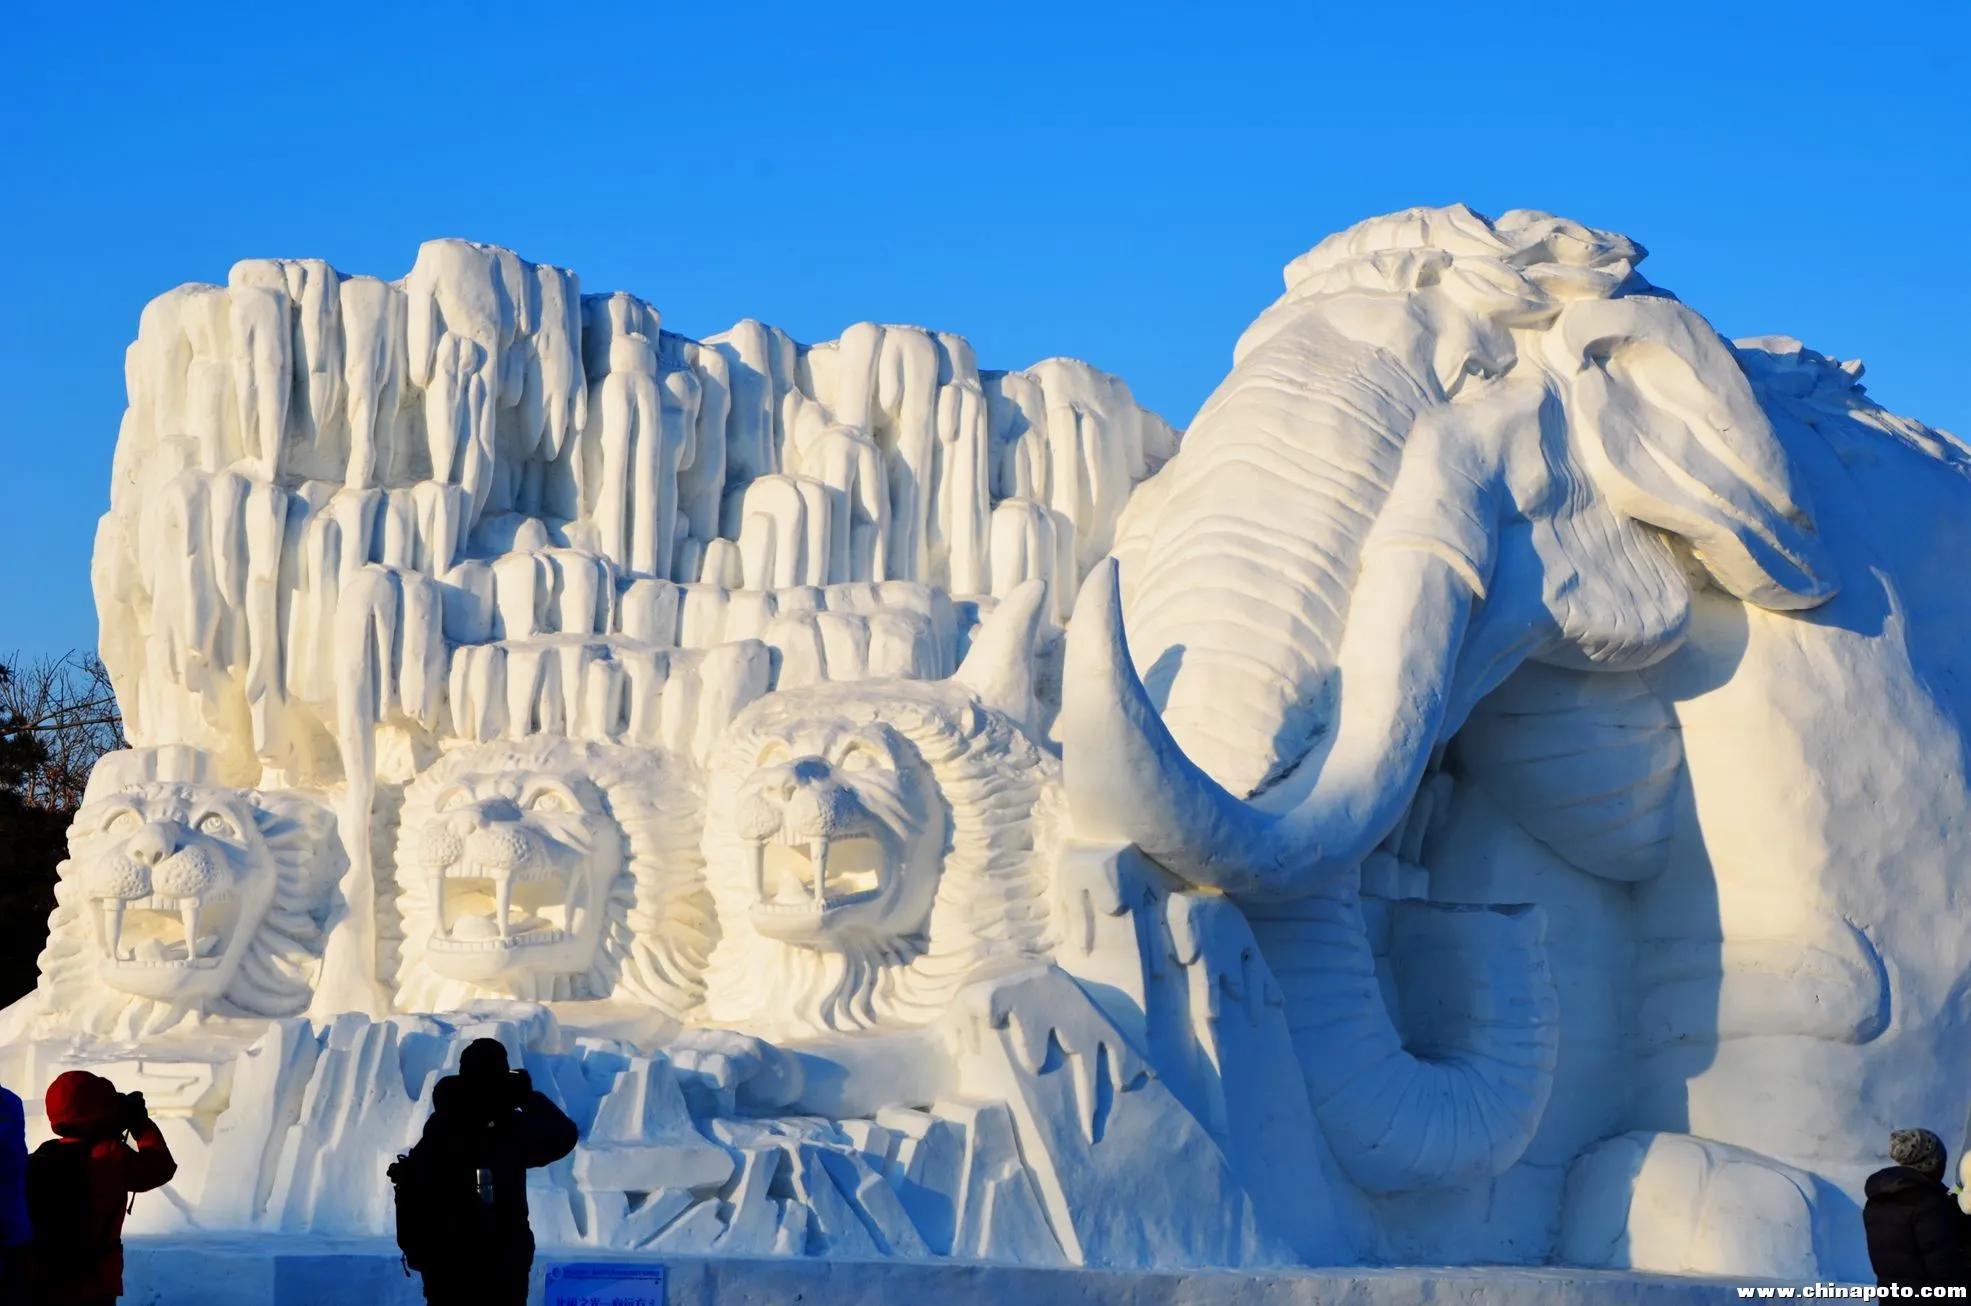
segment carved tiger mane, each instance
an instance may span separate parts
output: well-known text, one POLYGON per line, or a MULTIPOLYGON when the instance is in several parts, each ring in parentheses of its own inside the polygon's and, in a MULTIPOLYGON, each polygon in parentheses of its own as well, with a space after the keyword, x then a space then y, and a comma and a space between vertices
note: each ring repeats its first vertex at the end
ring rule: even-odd
POLYGON ((820 685, 773 695, 750 708, 727 732, 710 769, 711 806, 704 839, 707 873, 722 933, 707 975, 707 1013, 710 1021, 756 1032, 849 1031, 884 1025, 922 1023, 938 1014, 965 980, 999 964, 1046 957, 1052 950, 1043 859, 1053 833, 1060 764, 1018 725, 957 682, 892 681, 820 685), (824 950, 793 946, 762 934, 750 920, 746 844, 737 828, 736 798, 766 750, 832 733, 878 725, 890 739, 894 767, 927 772, 944 820, 945 838, 931 864, 904 865, 900 874, 936 876, 935 895, 923 928, 882 938, 857 933, 824 950))

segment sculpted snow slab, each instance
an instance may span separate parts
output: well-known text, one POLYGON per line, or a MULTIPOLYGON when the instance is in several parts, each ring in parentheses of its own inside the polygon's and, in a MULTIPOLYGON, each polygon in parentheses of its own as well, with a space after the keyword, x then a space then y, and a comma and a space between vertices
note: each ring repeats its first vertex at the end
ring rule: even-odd
POLYGON ((398 283, 271 259, 156 299, 141 318, 94 577, 108 663, 136 746, 102 761, 72 832, 39 990, 0 1016, 0 1076, 32 1086, 86 1063, 144 1090, 186 1164, 148 1228, 364 1236, 387 1230, 385 1162, 416 1134, 431 1085, 473 1036, 498 1037, 583 1129, 576 1154, 533 1180, 542 1244, 712 1255, 943 1258, 1122 1267, 1548 1262, 1813 1280, 1864 1271, 1852 1201, 1889 1126, 1952 1119, 1949 1065, 1971 1054, 1951 851, 1971 826, 1964 751, 1971 620, 1937 559, 1971 551, 1971 459, 1953 438, 1876 408, 1843 365, 1779 337, 1733 345, 1638 272, 1638 243, 1546 214, 1449 208, 1371 218, 1300 256, 1182 440, 1115 379, 1069 359, 984 371, 959 336, 864 323, 811 347, 751 320, 702 342, 664 331, 653 306, 493 247, 436 241, 398 283))

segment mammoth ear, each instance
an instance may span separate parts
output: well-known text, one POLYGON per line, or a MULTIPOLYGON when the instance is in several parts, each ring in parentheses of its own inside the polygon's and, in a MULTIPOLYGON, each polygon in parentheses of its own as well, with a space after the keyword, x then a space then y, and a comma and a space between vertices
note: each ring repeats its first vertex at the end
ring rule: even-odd
POLYGON ((1566 355, 1554 361, 1561 371, 1570 426, 1582 432, 1576 450, 1609 502, 1624 515, 1685 538, 1713 580, 1738 597, 1766 608, 1789 610, 1813 607, 1833 596, 1837 586, 1789 460, 1734 357, 1706 321, 1671 298, 1638 296, 1570 302, 1556 319, 1551 338, 1566 355))
POLYGON ((1035 727, 1033 653, 1047 594, 1047 582, 1036 578, 1023 581, 1002 599, 974 634, 968 653, 952 679, 972 689, 986 705, 1004 713, 1030 731, 1035 727))

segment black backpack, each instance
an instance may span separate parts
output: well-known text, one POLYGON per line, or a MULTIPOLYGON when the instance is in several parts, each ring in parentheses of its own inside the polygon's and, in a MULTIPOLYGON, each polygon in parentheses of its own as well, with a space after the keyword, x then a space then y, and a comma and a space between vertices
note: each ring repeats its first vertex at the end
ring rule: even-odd
POLYGON ((440 1246, 442 1220, 438 1212, 440 1198, 430 1162, 414 1150, 399 1155, 386 1171, 394 1189, 396 1239, 407 1271, 426 1269, 440 1246))
POLYGON ((26 1184, 33 1243, 37 1260, 47 1266, 76 1266, 92 1261, 106 1249, 96 1223, 90 1172, 90 1143, 51 1140, 38 1147, 28 1160, 26 1184))

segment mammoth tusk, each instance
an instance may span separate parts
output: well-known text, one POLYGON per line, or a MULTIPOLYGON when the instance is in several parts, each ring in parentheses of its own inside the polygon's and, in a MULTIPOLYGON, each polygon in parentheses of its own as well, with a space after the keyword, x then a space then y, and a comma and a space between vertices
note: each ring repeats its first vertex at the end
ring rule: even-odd
POLYGON ((1073 691, 1065 696, 1057 729, 1064 748, 1065 778, 1077 836, 1135 842, 1145 853, 1192 883, 1235 893, 1262 895, 1287 888, 1319 859, 1319 849, 1300 842, 1273 816, 1262 814, 1228 792, 1189 759, 1165 727, 1133 667, 1123 626, 1118 563, 1111 557, 1100 562, 1081 589, 1068 633, 1063 680, 1073 691))
POLYGON ((1453 663, 1462 642, 1473 593, 1461 572, 1435 552, 1384 546, 1365 558, 1361 584, 1377 601, 1360 605, 1345 635, 1339 661, 1342 679, 1356 686, 1356 704, 1344 704, 1325 755, 1307 759, 1262 798, 1235 797, 1188 757, 1165 726, 1133 667, 1124 630, 1118 566, 1113 558, 1100 562, 1081 591, 1068 634, 1063 683, 1067 687, 1057 730, 1064 752, 1064 779, 1077 836, 1130 842, 1189 883, 1244 898, 1295 898, 1340 890, 1365 854, 1393 827, 1407 805, 1442 724, 1453 663))
POLYGON ((1031 732, 1037 727, 1032 657, 1045 610, 1048 588, 1046 581, 1032 577, 1018 584, 1003 598, 974 635, 969 652, 952 678, 975 691, 984 703, 1001 710, 1031 732))

